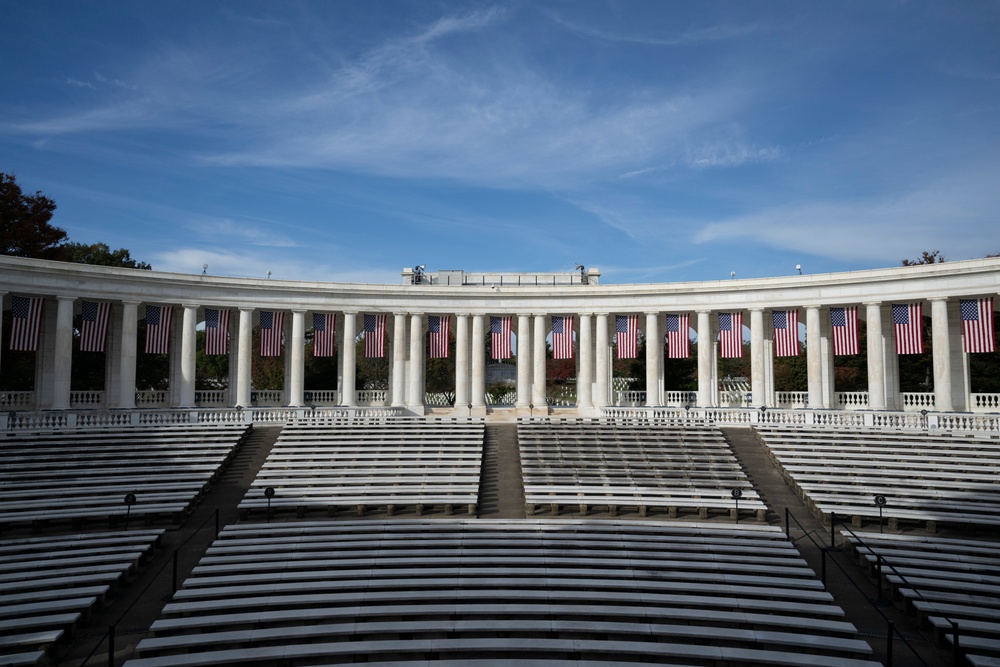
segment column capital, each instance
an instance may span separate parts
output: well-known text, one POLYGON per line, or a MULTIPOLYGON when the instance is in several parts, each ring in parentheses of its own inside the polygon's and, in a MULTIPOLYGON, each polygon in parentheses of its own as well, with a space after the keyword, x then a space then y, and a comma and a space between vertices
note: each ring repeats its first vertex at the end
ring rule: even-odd
POLYGON ((241 313, 253 313, 256 309, 255 307, 251 306, 239 306, 238 309, 241 313))
POLYGON ((949 302, 949 297, 943 296, 935 296, 933 297, 926 297, 926 300, 930 302, 949 302))
POLYGON ((645 315, 649 317, 655 317, 660 315, 662 311, 645 311, 645 315))
POLYGON ((341 312, 345 315, 350 315, 355 316, 357 315, 359 311, 355 310, 345 310, 341 312))
POLYGON ((59 301, 64 301, 75 302, 78 298, 73 296, 57 295, 56 298, 59 301))
POLYGON ((200 306, 200 304, 181 303, 181 307, 185 309, 192 309, 197 310, 200 306))
POLYGON ((861 304, 867 307, 880 307, 884 304, 883 303, 882 301, 865 301, 861 304))
POLYGON ((294 314, 300 314, 304 315, 308 310, 309 309, 299 308, 293 308, 289 310, 294 314))
POLYGON ((129 305, 137 307, 141 305, 142 301, 136 300, 123 299, 119 302, 123 305, 129 305))

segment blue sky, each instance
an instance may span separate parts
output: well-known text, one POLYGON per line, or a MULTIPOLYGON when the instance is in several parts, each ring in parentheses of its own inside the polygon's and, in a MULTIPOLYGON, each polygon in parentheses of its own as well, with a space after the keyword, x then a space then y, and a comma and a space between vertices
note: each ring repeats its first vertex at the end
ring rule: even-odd
POLYGON ((41 190, 59 204, 54 220, 75 241, 125 247, 160 270, 242 276, 397 283, 403 266, 479 271, 561 271, 580 263, 601 268, 605 283, 661 282, 790 275, 799 263, 807 273, 894 266, 935 248, 952 261, 1000 252, 1000 8, 996 1, 964 2, 472 2, 64 2, 0 0, 0 171, 13 172, 25 191, 41 190))

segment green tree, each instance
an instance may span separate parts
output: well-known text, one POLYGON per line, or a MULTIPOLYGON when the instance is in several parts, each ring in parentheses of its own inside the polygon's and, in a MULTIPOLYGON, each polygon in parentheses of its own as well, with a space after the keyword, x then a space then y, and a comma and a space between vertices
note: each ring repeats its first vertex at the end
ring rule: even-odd
POLYGON ((57 205, 54 201, 46 197, 39 190, 33 195, 26 195, 16 181, 13 175, 0 172, 0 254, 31 258, 61 260, 65 258, 65 251, 61 244, 66 240, 67 231, 49 224, 57 205))
POLYGON ((108 244, 102 243, 87 244, 74 242, 68 242, 63 245, 66 253, 66 260, 83 264, 151 270, 152 266, 145 262, 138 261, 132 258, 129 250, 122 248, 111 250, 108 244))

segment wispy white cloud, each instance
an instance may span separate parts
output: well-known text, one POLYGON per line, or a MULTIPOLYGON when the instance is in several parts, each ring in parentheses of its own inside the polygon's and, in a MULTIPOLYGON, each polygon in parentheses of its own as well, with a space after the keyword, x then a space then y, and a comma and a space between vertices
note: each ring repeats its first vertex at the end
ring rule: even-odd
POLYGON ((725 23, 698 27, 692 27, 665 35, 641 34, 637 31, 627 32, 612 30, 602 25, 588 25, 565 17, 553 11, 548 11, 544 13, 555 22, 566 29, 580 36, 606 41, 657 46, 677 47, 694 45, 746 37, 770 29, 766 24, 759 22, 740 24, 725 23))
POLYGON ((361 269, 348 265, 339 266, 303 260, 302 256, 260 251, 236 250, 228 251, 201 249, 185 247, 165 250, 152 256, 150 263, 159 271, 195 274, 201 274, 206 263, 208 275, 266 279, 269 271, 271 280, 302 280, 306 281, 391 284, 401 281, 399 269, 392 270, 384 267, 373 267, 361 269))
POLYGON ((949 257, 960 258, 979 257, 995 250, 1000 241, 996 231, 995 211, 1000 210, 1000 195, 994 187, 998 174, 986 171, 957 175, 906 194, 842 201, 811 201, 781 205, 744 215, 706 224, 694 237, 695 243, 742 243, 748 240, 772 248, 797 251, 840 260, 857 260, 896 263, 905 257, 917 256, 924 250, 940 249, 949 257))

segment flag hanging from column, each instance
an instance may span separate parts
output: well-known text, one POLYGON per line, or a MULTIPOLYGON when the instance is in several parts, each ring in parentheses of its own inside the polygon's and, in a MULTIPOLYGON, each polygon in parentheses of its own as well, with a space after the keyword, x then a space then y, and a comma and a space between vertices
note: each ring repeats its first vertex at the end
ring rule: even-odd
POLYGON ((690 326, 690 315, 686 314, 666 314, 666 321, 668 358, 677 359, 687 359, 690 355, 690 338, 689 334, 690 326))
POLYGON ((26 351, 30 352, 37 351, 40 337, 41 318, 44 301, 43 297, 24 297, 12 295, 12 325, 9 349, 13 351, 26 351))
POLYGON ((798 312, 796 308, 792 310, 772 310, 772 318, 774 333, 775 355, 781 357, 798 356, 800 352, 798 333, 798 312))
POLYGON ((450 316, 443 316, 429 315, 428 320, 429 342, 429 358, 448 358, 449 354, 450 324, 450 316))
POLYGON ((574 359, 574 320, 572 316, 552 316, 551 320, 552 336, 552 347, 553 359, 574 359))
POLYGON ((110 302, 96 302, 82 301, 82 308, 79 347, 80 352, 104 352, 111 306, 110 302))
POLYGON ((512 316, 490 316, 490 323, 491 345, 492 358, 498 360, 511 358, 512 354, 511 342, 512 330, 512 316))
POLYGON ((385 356, 385 348, 384 344, 385 334, 385 322, 386 318, 385 314, 365 314, 363 317, 363 327, 365 346, 365 354, 366 358, 380 358, 385 356))
POLYGON ((169 306, 154 306, 146 305, 146 313, 145 354, 168 354, 173 308, 169 306))
POLYGON ((638 315, 615 315, 615 338, 617 358, 622 359, 629 359, 636 358, 638 345, 638 315))
POLYGON ((260 311, 260 357, 273 357, 280 356, 282 352, 283 333, 284 325, 284 311, 260 311))
POLYGON ((922 303, 912 303, 910 304, 892 304, 892 313, 895 330, 896 348, 897 354, 923 354, 923 336, 922 303))
POLYGON ((211 309, 205 308, 205 355, 224 355, 228 353, 230 310, 211 309))
POLYGON ((718 316, 719 322, 720 357, 724 358, 741 358, 743 350, 742 339, 742 312, 720 312, 718 316))
POLYGON ((963 329, 963 348, 966 353, 986 353, 995 351, 995 344, 993 320, 993 301, 992 297, 969 300, 960 300, 960 306, 963 329))
POLYGON ((336 316, 334 313, 313 313, 313 357, 331 357, 335 356, 335 338, 336 316))
POLYGON ((849 307, 834 307, 830 309, 830 313, 834 355, 859 355, 858 314, 857 305, 849 307))

